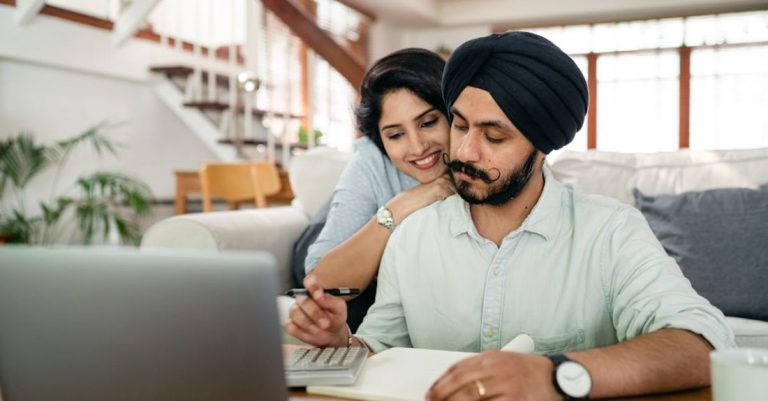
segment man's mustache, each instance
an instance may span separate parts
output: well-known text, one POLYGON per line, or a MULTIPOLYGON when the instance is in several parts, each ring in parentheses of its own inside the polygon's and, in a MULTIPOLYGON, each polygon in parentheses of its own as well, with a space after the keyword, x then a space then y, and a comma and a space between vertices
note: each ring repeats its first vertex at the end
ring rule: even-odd
POLYGON ((473 165, 456 160, 450 161, 447 153, 442 153, 441 157, 444 164, 453 172, 460 172, 469 175, 470 177, 477 178, 488 184, 490 184, 498 180, 501 176, 501 172, 495 168, 491 169, 496 171, 496 177, 492 179, 486 171, 475 167, 473 165))

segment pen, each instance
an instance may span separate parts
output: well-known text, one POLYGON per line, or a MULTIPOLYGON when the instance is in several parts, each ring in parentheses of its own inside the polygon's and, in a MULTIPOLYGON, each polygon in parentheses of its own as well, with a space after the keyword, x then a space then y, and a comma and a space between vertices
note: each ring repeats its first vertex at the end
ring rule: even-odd
MULTIPOLYGON (((340 296, 357 295, 361 293, 360 289, 354 288, 327 288, 323 289, 324 293, 329 294, 335 296, 340 296)), ((308 290, 301 288, 295 288, 287 291, 286 295, 294 297, 300 295, 309 296, 308 290)))

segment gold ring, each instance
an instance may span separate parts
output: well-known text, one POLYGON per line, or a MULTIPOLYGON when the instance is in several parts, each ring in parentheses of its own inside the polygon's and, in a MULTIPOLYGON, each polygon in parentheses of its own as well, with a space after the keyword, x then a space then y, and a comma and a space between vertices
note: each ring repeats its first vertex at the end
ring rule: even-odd
POLYGON ((474 383, 477 389, 480 399, 482 399, 485 397, 486 393, 486 389, 482 382, 480 380, 476 380, 474 383))

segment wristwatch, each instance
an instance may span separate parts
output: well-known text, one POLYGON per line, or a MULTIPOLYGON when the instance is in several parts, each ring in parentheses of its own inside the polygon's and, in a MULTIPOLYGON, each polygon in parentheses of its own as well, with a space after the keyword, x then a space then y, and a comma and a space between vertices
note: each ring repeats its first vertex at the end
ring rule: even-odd
POLYGON ((391 231, 394 229, 395 225, 393 217, 391 211, 385 206, 381 206, 383 207, 379 208, 376 214, 376 219, 378 224, 383 226, 391 231))
POLYGON ((553 379, 553 383, 556 390, 563 396, 565 401, 580 400, 587 400, 592 387, 592 381, 590 373, 581 363, 574 361, 562 354, 546 355, 554 363, 553 379))

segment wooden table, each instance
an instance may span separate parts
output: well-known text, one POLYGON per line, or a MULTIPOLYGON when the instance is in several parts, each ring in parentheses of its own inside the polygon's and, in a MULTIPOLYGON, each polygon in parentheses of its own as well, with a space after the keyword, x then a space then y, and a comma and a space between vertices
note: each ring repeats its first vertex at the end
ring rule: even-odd
MULTIPOLYGON (((202 193, 199 175, 199 171, 193 170, 174 170, 176 182, 175 214, 183 214, 188 212, 188 196, 202 193)), ((294 197, 290 184, 287 171, 280 169, 278 172, 281 182, 281 191, 277 194, 267 197, 268 203, 277 204, 289 204, 294 197)))
MULTIPOLYGON (((705 388, 671 393, 656 395, 618 398, 613 400, 620 401, 711 401, 712 399, 710 386, 705 388)), ((320 395, 308 394, 302 390, 289 391, 289 400, 294 401, 310 401, 315 400, 319 401, 328 400, 348 400, 343 398, 320 395)), ((296 349, 302 347, 297 345, 287 345, 283 344, 283 353, 286 358, 289 355, 296 349)))
MULTIPOLYGON (((615 400, 628 401, 712 401, 711 389, 708 387, 706 388, 660 395, 635 397, 615 399, 615 400)), ((346 399, 330 397, 321 395, 308 394, 304 391, 291 391, 289 394, 289 400, 294 401, 310 401, 315 400, 319 401, 336 400, 346 400, 346 399)))

